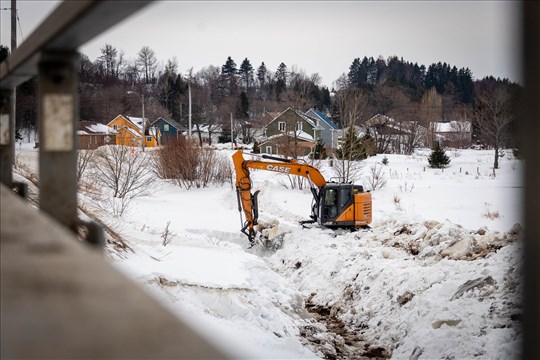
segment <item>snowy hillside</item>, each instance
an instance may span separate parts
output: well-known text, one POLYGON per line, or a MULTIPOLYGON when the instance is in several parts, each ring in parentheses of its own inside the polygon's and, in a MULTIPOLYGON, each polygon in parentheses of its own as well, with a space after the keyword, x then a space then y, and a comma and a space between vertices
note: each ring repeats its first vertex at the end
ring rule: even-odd
MULTIPOLYGON (((127 251, 108 250, 113 263, 147 289, 167 306, 234 357, 267 359, 286 358, 360 358, 364 357, 425 359, 452 358, 506 359, 517 356, 520 338, 520 205, 522 193, 521 172, 523 164, 507 152, 501 160, 501 169, 492 172, 492 151, 464 150, 447 152, 451 160, 449 168, 436 170, 426 167, 429 152, 425 149, 412 156, 386 155, 389 163, 382 165, 383 154, 364 161, 362 184, 368 188, 370 168, 376 163, 384 174, 385 186, 373 192, 373 229, 353 233, 319 228, 303 229, 297 222, 308 218, 311 204, 310 189, 288 189, 289 180, 280 174, 257 171, 252 172, 255 190, 261 190, 259 197, 260 221, 272 226, 277 237, 276 248, 248 247, 247 239, 242 235, 235 191, 230 184, 188 191, 163 181, 156 182, 152 195, 135 199, 123 216, 116 218, 94 207, 92 197, 81 194, 81 204, 96 214, 125 239, 129 247, 127 251), (162 246, 164 233, 168 223, 168 245, 162 246)), ((36 151, 18 151, 19 172, 27 177, 35 167, 36 151)), ((325 161, 319 165, 326 177, 335 176, 325 161)), ((231 158, 232 150, 220 150, 221 155, 231 158)))

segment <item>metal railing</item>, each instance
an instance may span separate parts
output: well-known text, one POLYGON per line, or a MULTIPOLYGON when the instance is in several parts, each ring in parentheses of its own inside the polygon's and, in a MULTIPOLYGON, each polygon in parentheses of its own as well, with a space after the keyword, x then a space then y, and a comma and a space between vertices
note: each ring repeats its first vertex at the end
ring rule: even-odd
POLYGON ((103 244, 103 229, 95 223, 79 221, 77 213, 77 180, 76 171, 79 110, 77 68, 79 57, 77 48, 149 4, 149 0, 123 1, 79 0, 63 2, 0 66, 0 137, 1 245, 2 358, 226 358, 221 352, 112 268, 93 247, 84 246, 75 240, 80 227, 84 227, 88 244, 103 244), (38 82, 39 170, 39 213, 34 212, 6 189, 18 188, 19 193, 24 195, 25 187, 12 181, 15 149, 15 87, 35 76, 38 82))
MULTIPOLYGON (((9 187, 14 187, 12 169, 14 163, 15 141, 14 97, 12 89, 36 75, 38 79, 38 112, 39 142, 39 205, 40 209, 76 233, 80 223, 77 216, 77 179, 76 175, 77 145, 76 131, 79 120, 79 106, 77 88, 77 67, 79 56, 77 49, 91 39, 148 5, 151 1, 108 1, 88 0, 86 1, 64 1, 56 9, 7 59, 0 64, 0 88, 1 94, 0 115, 2 128, 0 132, 0 178, 2 183, 9 187)), ((101 235, 98 227, 90 227, 98 232, 90 231, 89 236, 92 243, 99 243, 101 235)))

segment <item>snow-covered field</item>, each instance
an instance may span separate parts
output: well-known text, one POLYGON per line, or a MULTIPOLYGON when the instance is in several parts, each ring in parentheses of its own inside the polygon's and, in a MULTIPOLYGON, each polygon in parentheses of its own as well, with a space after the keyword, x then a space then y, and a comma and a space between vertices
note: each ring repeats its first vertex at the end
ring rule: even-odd
MULTIPOLYGON (((427 167, 428 150, 421 150, 411 156, 387 155, 388 165, 381 165, 383 154, 365 160, 360 183, 366 184, 370 168, 376 163, 385 173, 386 186, 373 192, 373 229, 354 233, 317 228, 303 229, 297 222, 308 218, 311 202, 310 190, 287 189, 288 180, 275 173, 252 171, 256 191, 261 190, 259 197, 260 221, 274 225, 282 240, 278 249, 248 248, 247 239, 242 235, 235 191, 230 184, 188 191, 163 181, 156 182, 152 195, 135 199, 121 219, 94 208, 102 221, 117 231, 127 242, 132 251, 109 251, 111 261, 173 311, 233 357, 266 359, 391 357, 417 359, 507 359, 517 356, 520 343, 521 242, 520 233, 521 173, 523 164, 508 151, 500 160, 500 170, 492 171, 493 152, 481 150, 446 151, 451 159, 450 166, 442 171, 427 167), (162 246, 162 235, 169 222, 169 230, 174 235, 168 245, 162 246)), ((35 168, 36 151, 24 146, 16 153, 20 172, 26 174, 35 168)), ((333 176, 332 170, 326 162, 320 164, 323 175, 333 176)), ((81 194, 81 204, 92 209, 92 200, 81 194)), ((220 154, 229 158, 233 151, 221 149, 220 154)))

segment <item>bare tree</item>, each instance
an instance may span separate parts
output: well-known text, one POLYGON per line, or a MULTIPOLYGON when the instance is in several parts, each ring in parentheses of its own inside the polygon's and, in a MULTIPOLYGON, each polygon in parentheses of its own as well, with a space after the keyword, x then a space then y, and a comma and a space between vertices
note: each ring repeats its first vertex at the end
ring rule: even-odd
POLYGON ((429 129, 427 141, 429 147, 433 147, 434 143, 434 130, 432 124, 433 122, 437 122, 441 120, 442 112, 442 98, 437 92, 435 88, 433 87, 425 93, 421 100, 420 113, 419 112, 420 123, 424 126, 429 129))
POLYGON ((334 102, 340 116, 341 124, 343 128, 353 126, 361 123, 364 111, 368 103, 368 97, 362 90, 355 88, 351 89, 344 89, 337 92, 334 98, 334 102))
POLYGON ((507 135, 508 125, 515 120, 517 113, 515 106, 514 94, 511 93, 508 87, 497 83, 494 79, 488 79, 478 84, 476 89, 476 102, 477 106, 474 115, 475 121, 487 143, 494 148, 494 169, 499 169, 499 151, 504 145, 507 135))
POLYGON ((115 215, 122 215, 130 201, 137 197, 142 196, 148 193, 154 181, 152 174, 152 169, 149 165, 150 161, 150 155, 139 150, 131 147, 113 145, 101 147, 95 151, 96 157, 96 180, 100 182, 109 192, 110 197, 115 215))
POLYGON ((100 50, 102 54, 97 60, 102 67, 104 71, 104 75, 107 77, 117 76, 118 74, 116 72, 118 64, 118 50, 110 44, 105 44, 100 50))
POLYGON ((155 73, 157 68, 157 59, 154 52, 151 48, 147 46, 143 46, 138 54, 137 60, 137 64, 143 74, 146 84, 150 83, 153 78, 155 77, 155 73))
POLYGON ((79 182, 83 176, 87 169, 89 164, 93 161, 94 151, 95 150, 89 149, 79 149, 77 155, 77 166, 76 170, 77 180, 79 182))
MULTIPOLYGON (((352 136, 357 137, 355 128, 357 123, 361 122, 363 114, 368 102, 368 97, 362 90, 355 88, 339 90, 334 98, 334 102, 340 115, 342 127, 352 136)), ((334 168, 338 175, 345 182, 355 181, 359 179, 361 170, 364 166, 361 162, 350 157, 357 153, 357 149, 353 148, 357 146, 357 141, 345 141, 340 149, 343 154, 347 154, 347 156, 342 156, 338 159, 334 160, 334 168), (345 146, 349 146, 349 149, 343 148, 345 146)))
POLYGON ((354 161, 342 159, 334 159, 334 164, 333 168, 340 179, 340 181, 347 182, 354 182, 360 180, 361 174, 365 164, 361 161, 354 161))
POLYGON ((369 172, 366 178, 367 183, 370 187, 371 191, 375 191, 380 189, 384 187, 386 185, 386 181, 385 174, 383 168, 376 163, 369 168, 369 172))

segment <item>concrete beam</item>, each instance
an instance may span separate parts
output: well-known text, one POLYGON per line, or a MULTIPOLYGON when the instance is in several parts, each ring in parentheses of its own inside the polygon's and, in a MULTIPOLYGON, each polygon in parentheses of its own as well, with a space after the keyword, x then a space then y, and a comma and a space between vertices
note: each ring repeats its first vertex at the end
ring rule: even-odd
POLYGON ((45 21, 4 61, 0 65, 0 89, 11 89, 29 79, 37 74, 37 65, 39 61, 39 55, 42 51, 51 50, 76 51, 79 47, 105 31, 118 24, 134 13, 151 3, 151 0, 124 1, 80 0, 76 1, 63 1, 45 21))
POLYGON ((11 359, 15 358, 110 359, 221 359, 226 358, 215 346, 197 334, 131 281, 119 273, 103 258, 102 253, 76 239, 71 233, 25 203, 4 186, 0 185, 1 212, 0 217, 0 311, 0 346, 1 358, 11 359))

